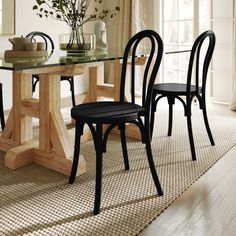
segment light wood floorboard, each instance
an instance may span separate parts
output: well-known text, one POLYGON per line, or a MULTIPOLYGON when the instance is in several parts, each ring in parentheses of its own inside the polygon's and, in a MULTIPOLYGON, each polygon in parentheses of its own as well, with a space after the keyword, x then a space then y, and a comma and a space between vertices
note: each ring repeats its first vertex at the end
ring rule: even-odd
POLYGON ((234 216, 234 217, 230 223, 227 227, 225 232, 224 232, 223 236, 235 236, 236 232, 236 216, 234 216))
MULTIPOLYGON (((139 235, 142 236, 153 236, 160 235, 164 236, 171 235, 212 236, 230 236, 236 235, 236 184, 236 147, 234 147, 222 158, 206 173, 186 191, 170 206, 139 235)), ((236 118, 236 113, 229 110, 227 106, 216 104, 208 104, 208 113, 215 114, 227 117, 236 118)))

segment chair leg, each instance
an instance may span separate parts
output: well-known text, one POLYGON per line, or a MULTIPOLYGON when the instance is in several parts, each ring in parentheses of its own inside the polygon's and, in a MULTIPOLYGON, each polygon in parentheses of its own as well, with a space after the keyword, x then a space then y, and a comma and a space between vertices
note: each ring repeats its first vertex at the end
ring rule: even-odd
POLYGON ((36 88, 36 86, 39 81, 36 77, 35 80, 33 77, 32 80, 32 92, 35 92, 36 88))
POLYGON ((120 130, 120 134, 122 147, 123 156, 124 160, 125 170, 129 170, 130 169, 129 164, 128 155, 126 142, 125 129, 125 124, 123 124, 119 126, 120 130))
POLYGON ((145 144, 146 140, 145 136, 145 132, 143 122, 141 118, 139 116, 138 120, 134 120, 130 122, 134 124, 139 128, 141 136, 141 139, 142 143, 145 144))
POLYGON ((153 134, 154 125, 155 115, 157 102, 156 104, 155 99, 156 95, 153 95, 152 98, 151 114, 150 121, 150 131, 151 135, 150 136, 152 140, 153 134))
POLYGON ((192 114, 187 114, 187 121, 188 131, 190 146, 191 150, 192 160, 194 161, 196 160, 196 156, 194 143, 192 130, 191 115, 192 114))
POLYGON ((108 137, 113 128, 117 126, 117 124, 113 124, 109 126, 106 130, 103 136, 102 151, 104 154, 106 151, 106 149, 108 137))
POLYGON ((73 184, 75 180, 78 166, 79 161, 80 145, 81 136, 83 133, 83 124, 77 121, 76 120, 75 141, 74 150, 74 154, 72 166, 71 172, 69 180, 70 185, 71 184, 73 184))
POLYGON ((155 164, 154 164, 152 152, 150 140, 150 135, 149 124, 148 124, 144 126, 146 126, 146 147, 147 157, 150 169, 152 176, 153 179, 159 196, 163 196, 163 193, 158 176, 155 168, 155 164))
POLYGON ((203 104, 202 109, 205 126, 208 134, 208 136, 212 146, 216 145, 215 144, 211 131, 208 121, 207 113, 206 108, 205 97, 203 97, 202 100, 203 100, 203 104))
POLYGON ((5 125, 4 111, 3 106, 3 99, 2 88, 2 84, 0 84, 0 115, 1 123, 2 131, 4 129, 5 125))
POLYGON ((94 209, 93 213, 96 215, 97 214, 99 214, 100 210, 101 201, 101 197, 102 179, 102 124, 97 124, 96 129, 97 136, 96 143, 97 148, 96 149, 96 177, 95 196, 94 209))
POLYGON ((70 82, 70 86, 71 94, 72 104, 74 108, 76 105, 75 99, 74 88, 74 77, 71 77, 70 82))
POLYGON ((173 106, 175 98, 173 97, 167 97, 169 106, 169 116, 168 127, 168 131, 167 135, 170 136, 171 136, 172 132, 173 115, 173 106))

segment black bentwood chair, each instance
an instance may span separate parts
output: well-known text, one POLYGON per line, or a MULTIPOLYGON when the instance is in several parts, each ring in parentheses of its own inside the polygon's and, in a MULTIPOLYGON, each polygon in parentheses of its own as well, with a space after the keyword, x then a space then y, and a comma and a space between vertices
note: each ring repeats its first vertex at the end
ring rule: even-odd
POLYGON ((0 118, 2 130, 4 129, 5 125, 4 113, 3 104, 3 100, 2 87, 2 83, 0 83, 0 118))
POLYGON ((154 163, 152 153, 150 141, 150 115, 152 92, 155 79, 161 62, 163 50, 163 44, 161 38, 155 31, 149 30, 144 30, 133 36, 129 41, 124 51, 120 89, 120 100, 116 102, 108 101, 90 103, 78 105, 70 110, 72 118, 76 120, 75 146, 73 163, 69 183, 74 183, 76 175, 79 160, 80 144, 80 140, 83 133, 84 124, 86 123, 91 130, 93 136, 96 153, 96 182, 95 193, 94 214, 98 214, 100 212, 102 177, 102 153, 106 153, 106 144, 108 135, 115 126, 118 126, 120 132, 125 170, 129 170, 129 165, 125 133, 125 123, 133 123, 139 127, 142 135, 142 141, 146 146, 147 157, 152 176, 158 193, 161 197, 163 194, 154 163), (135 104, 135 68, 136 50, 139 44, 144 39, 148 38, 150 40, 151 46, 150 54, 145 69, 143 79, 142 101, 142 105, 135 104), (125 86, 126 72, 128 63, 129 55, 131 55, 131 102, 125 102, 125 86), (102 130, 103 124, 109 124, 110 125, 103 135, 102 130), (143 123, 141 117, 145 118, 143 123))
POLYGON ((206 107, 206 99, 205 95, 206 89, 206 84, 208 68, 211 60, 215 45, 215 36, 214 32, 210 31, 206 31, 199 36, 195 41, 192 48, 188 67, 187 78, 186 84, 180 83, 160 83, 154 85, 153 94, 152 104, 151 127, 151 134, 153 133, 154 119, 157 104, 160 99, 166 96, 168 101, 169 107, 169 115, 168 136, 171 136, 172 131, 173 105, 175 102, 175 98, 179 100, 183 104, 185 112, 185 116, 187 117, 188 132, 192 156, 192 160, 196 160, 196 155, 195 150, 192 130, 191 115, 191 106, 193 98, 197 97, 200 105, 200 109, 202 109, 205 125, 211 144, 211 145, 215 145, 208 121, 206 107), (202 48, 203 42, 207 42, 207 38, 209 39, 206 50, 203 60, 203 64, 204 65, 200 66, 200 60, 203 47, 202 48), (193 82, 192 73, 194 64, 196 66, 194 72, 195 76, 195 80, 193 82), (157 94, 162 96, 158 96, 156 99, 157 94), (185 99, 184 101, 183 96, 185 99))
MULTIPOLYGON (((34 31, 30 33, 25 37, 29 37, 34 38, 38 37, 44 40, 45 44, 46 44, 46 48, 47 50, 51 49, 51 51, 49 55, 49 58, 52 54, 54 49, 54 45, 53 41, 50 36, 43 32, 38 31, 34 31)), ((75 102, 74 85, 74 77, 72 76, 61 76, 61 81, 68 81, 70 85, 71 96, 73 108, 76 104, 75 102)), ((32 88, 33 92, 35 92, 36 86, 39 81, 39 76, 38 74, 34 74, 32 77, 32 88)))

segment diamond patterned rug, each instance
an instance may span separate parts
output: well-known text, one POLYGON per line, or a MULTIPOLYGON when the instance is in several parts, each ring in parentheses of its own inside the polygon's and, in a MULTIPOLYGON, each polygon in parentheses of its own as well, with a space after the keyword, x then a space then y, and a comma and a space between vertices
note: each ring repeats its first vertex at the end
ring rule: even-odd
POLYGON ((4 167, 4 153, 0 153, 0 235, 64 235, 84 235, 105 235, 137 235, 178 197, 182 193, 203 174, 229 150, 236 144, 236 119, 215 116, 210 116, 210 123, 216 146, 210 145, 201 115, 198 111, 193 111, 193 128, 197 158, 196 162, 192 162, 185 119, 183 112, 175 111, 174 116, 173 133, 171 137, 167 137, 167 112, 158 112, 155 128, 155 135, 152 142, 153 153, 157 169, 164 193, 163 198, 157 195, 148 166, 144 145, 134 140, 128 139, 128 149, 131 170, 124 171, 121 147, 118 136, 111 136, 108 143, 107 152, 104 156, 104 164, 102 198, 101 213, 95 216, 92 214, 94 198, 95 172, 95 153, 92 141, 83 143, 81 152, 84 156, 87 164, 87 173, 78 177, 73 185, 68 185, 68 177, 43 167, 33 164, 14 171, 4 167))

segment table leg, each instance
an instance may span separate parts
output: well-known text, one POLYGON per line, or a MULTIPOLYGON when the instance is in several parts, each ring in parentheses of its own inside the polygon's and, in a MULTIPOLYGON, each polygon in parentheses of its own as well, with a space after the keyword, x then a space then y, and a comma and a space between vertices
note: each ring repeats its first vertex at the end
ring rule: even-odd
POLYGON ((98 66, 93 66, 95 67, 89 67, 89 86, 88 91, 84 99, 83 103, 92 102, 98 101, 97 100, 97 86, 98 70, 98 66))
MULTIPOLYGON (((88 91, 84 99, 83 103, 93 102, 97 101, 97 86, 98 70, 98 66, 93 66, 88 68, 89 70, 89 86, 88 91)), ((92 139, 92 135, 90 131, 91 130, 85 130, 83 136, 82 134, 81 142, 84 142, 92 139)))
MULTIPOLYGON (((13 106, 8 120, 6 124, 6 128, 3 133, 0 139, 0 148, 6 151, 5 165, 13 170, 33 162, 67 175, 70 175, 71 165, 72 165, 73 145, 60 112, 60 77, 56 75, 44 74, 40 77, 40 88, 39 101, 34 101, 37 99, 32 99, 32 74, 29 73, 25 74, 22 72, 13 72, 13 106), (32 137, 32 116, 39 117, 39 141, 34 141, 32 137)), ((77 175, 84 173, 86 170, 85 160, 81 155, 77 175)))
POLYGON ((114 99, 115 101, 119 101, 120 99, 120 88, 121 76, 122 64, 119 62, 115 63, 114 64, 114 99))
MULTIPOLYGON (((115 62, 114 65, 114 99, 115 101, 119 101, 120 97, 120 83, 121 79, 122 63, 118 62, 115 62)), ((136 125, 131 124, 127 124, 126 127, 126 131, 125 129, 126 136, 132 138, 136 139, 141 140, 141 136, 140 131, 136 125)), ((120 129, 119 131, 116 127, 112 132, 118 134, 120 134, 120 129)), ((128 94, 126 94, 125 99, 128 100, 129 100, 130 95, 128 94)))
POLYGON ((13 72, 13 111, 14 115, 13 124, 13 140, 16 142, 20 144, 30 140, 32 140, 32 117, 26 116, 21 114, 21 104, 22 100, 32 98, 32 78, 31 74, 25 74, 21 72, 13 72))
MULTIPOLYGON (((56 75, 45 74, 40 77, 40 116, 39 139, 39 149, 35 149, 35 162, 49 168, 68 175, 70 174, 72 161, 73 149, 73 142, 70 138, 62 117, 60 110, 60 76, 56 75)), ((86 171, 86 167, 84 159, 81 154, 77 175, 84 173, 86 171)))
POLYGON ((13 107, 10 113, 9 118, 6 125, 6 130, 3 131, 2 139, 7 138, 12 138, 7 140, 9 144, 7 152, 5 158, 5 165, 10 168, 16 169, 32 162, 33 160, 33 151, 34 143, 32 140, 32 117, 27 116, 21 114, 22 101, 28 99, 32 98, 32 75, 28 74, 25 74, 20 71, 13 71, 13 107))

